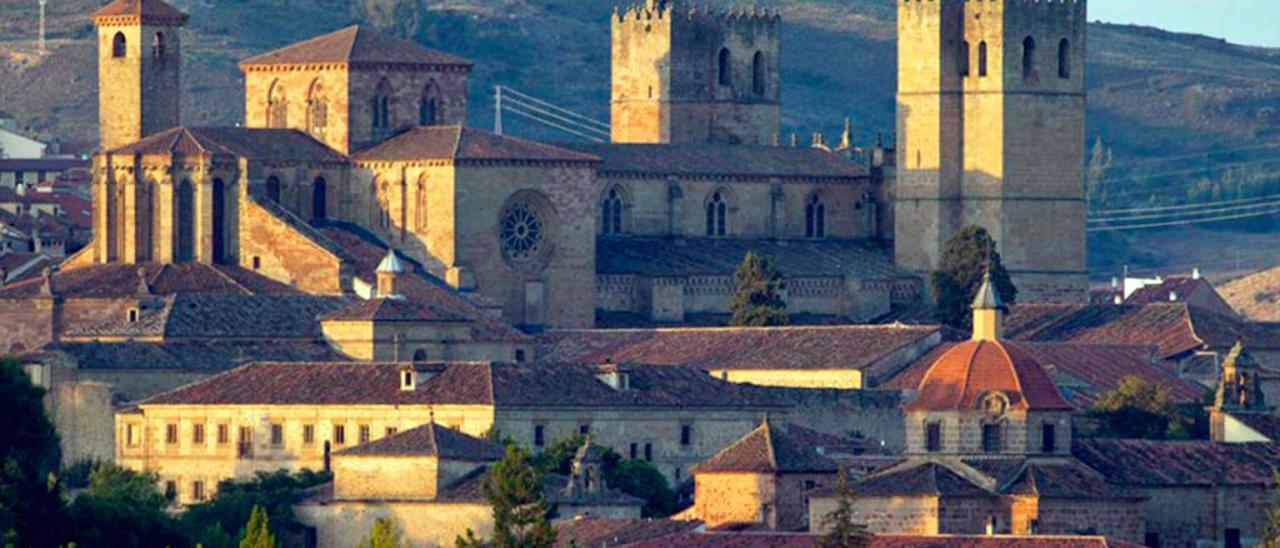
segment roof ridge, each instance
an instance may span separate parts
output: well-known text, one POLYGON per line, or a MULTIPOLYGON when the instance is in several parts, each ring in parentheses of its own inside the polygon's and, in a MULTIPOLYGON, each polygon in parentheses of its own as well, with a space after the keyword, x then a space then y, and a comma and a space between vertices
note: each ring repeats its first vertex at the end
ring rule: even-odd
MULTIPOLYGON (((993 341, 994 346, 998 349, 1005 358, 1005 363, 1009 368, 1012 375, 1015 388, 1019 395, 1022 405, 1030 407, 1027 396, 1027 392, 1023 389, 1018 366, 1014 361, 1004 344, 998 341, 993 341)), ((1035 364, 1038 368, 1039 366, 1043 373, 1043 367, 1039 364, 1038 360, 1028 356, 1035 364)), ((1051 384, 1057 389, 1056 384, 1050 379, 1051 384)))
POLYGON ((762 422, 761 429, 762 427, 765 438, 765 443, 767 452, 768 460, 774 470, 779 470, 780 467, 777 461, 776 451, 774 447, 774 440, 771 432, 772 428, 767 417, 762 422))
POLYGON ((238 289, 243 292, 244 295, 255 295, 251 290, 215 266, 208 266, 209 269, 216 273, 217 276, 229 282, 238 289))
POLYGON ((462 148, 462 141, 465 136, 463 128, 460 126, 456 126, 451 128, 456 133, 456 139, 454 143, 453 151, 451 155, 453 158, 457 158, 462 148))
POLYGON ((339 30, 335 32, 341 32, 348 29, 353 29, 350 43, 347 48, 346 59, 350 60, 356 48, 356 44, 359 38, 361 29, 361 25, 358 23, 339 30))
MULTIPOLYGON (((978 341, 977 344, 972 345, 972 350, 965 362, 967 366, 965 369, 965 377, 960 393, 961 397, 967 393, 972 377, 974 368, 973 363, 982 347, 987 341, 978 341)), ((967 402, 960 401, 957 405, 964 406, 967 402)), ((925 385, 923 379, 921 386, 925 385)), ((937 363, 941 363, 941 357, 937 363)), ((930 371, 933 371, 931 366, 930 371)))

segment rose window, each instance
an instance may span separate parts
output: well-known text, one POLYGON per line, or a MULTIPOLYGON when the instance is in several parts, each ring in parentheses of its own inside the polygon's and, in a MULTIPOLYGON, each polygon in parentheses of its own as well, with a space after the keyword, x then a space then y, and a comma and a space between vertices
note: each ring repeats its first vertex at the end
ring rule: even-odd
POLYGON ((503 252, 509 258, 515 260, 526 260, 534 257, 538 254, 542 241, 543 225, 536 212, 530 207, 523 203, 517 203, 508 207, 503 214, 500 223, 500 235, 503 252))

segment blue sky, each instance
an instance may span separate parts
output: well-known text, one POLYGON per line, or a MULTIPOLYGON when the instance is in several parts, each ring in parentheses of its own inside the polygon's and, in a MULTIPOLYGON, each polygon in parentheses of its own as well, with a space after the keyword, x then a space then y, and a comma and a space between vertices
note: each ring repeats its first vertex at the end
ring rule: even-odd
POLYGON ((1171 31, 1192 32, 1226 39, 1232 42, 1244 44, 1280 47, 1280 0, 1090 0, 1089 5, 1089 19, 1118 23, 1132 23, 1160 27, 1171 31))

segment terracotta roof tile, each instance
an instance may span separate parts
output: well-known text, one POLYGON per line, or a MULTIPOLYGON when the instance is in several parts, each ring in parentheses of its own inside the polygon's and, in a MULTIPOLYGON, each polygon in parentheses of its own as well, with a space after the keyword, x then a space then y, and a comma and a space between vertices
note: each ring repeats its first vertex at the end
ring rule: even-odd
POLYGON ((394 298, 373 298, 375 299, 362 300, 323 316, 321 320, 388 322, 464 322, 470 320, 461 314, 425 302, 394 298))
POLYGON ((680 521, 665 519, 615 519, 586 517, 555 522, 558 548, 568 548, 572 546, 583 548, 591 548, 607 546, 624 546, 634 543, 693 531, 703 525, 698 521, 680 521))
POLYGON ((882 281, 919 281, 918 277, 895 267, 889 249, 878 244, 861 241, 831 239, 799 243, 773 239, 709 238, 685 238, 674 240, 668 237, 600 237, 596 247, 597 272, 601 274, 630 274, 666 277, 679 276, 730 276, 748 251, 771 258, 779 271, 785 278, 812 277, 846 277, 882 281))
POLYGON ((483 439, 473 437, 432 422, 397 434, 362 444, 334 453, 337 457, 362 456, 421 456, 436 457, 443 460, 478 462, 492 462, 502 459, 505 450, 503 446, 483 439))
POLYGON ((243 157, 253 160, 301 162, 346 163, 346 157, 301 131, 293 129, 279 129, 232 127, 215 128, 211 127, 175 127, 144 138, 137 142, 110 151, 106 154, 166 154, 230 156, 243 157))
POLYGON ((838 469, 834 462, 818 453, 815 447, 801 445, 784 430, 770 425, 767 420, 757 428, 713 456, 691 468, 693 473, 724 472, 791 473, 835 473, 838 469))
MULTIPOLYGON (((178 293, 253 294, 294 295, 302 294, 294 289, 238 267, 205 265, 200 263, 177 263, 173 264, 145 263, 140 265, 116 263, 92 265, 56 271, 52 277, 52 289, 58 296, 78 298, 103 298, 136 297, 138 293, 138 269, 145 271, 151 295, 170 295, 178 293)), ((43 281, 40 276, 0 288, 0 298, 25 298, 39 296, 43 281)))
POLYGON ((926 462, 889 469, 871 475, 853 484, 851 489, 859 496, 875 497, 898 496, 986 497, 993 496, 988 491, 939 463, 926 462))
POLYGON ((94 13, 91 17, 95 22, 102 18, 137 17, 143 24, 164 23, 184 24, 187 20, 188 16, 162 0, 114 0, 94 13))
POLYGON ((757 328, 681 328, 550 331, 536 336, 538 360, 552 362, 584 362, 593 363, 618 362, 695 367, 706 370, 728 369, 734 370, 783 369, 806 370, 854 370, 864 372, 870 387, 942 338, 940 328, 932 326, 847 326, 832 326, 757 328), (899 352, 905 353, 899 358, 893 358, 899 352))
POLYGON ((123 315, 93 324, 70 326, 65 333, 67 337, 109 336, 128 337, 161 336, 171 339, 313 339, 319 336, 317 316, 334 311, 345 304, 344 298, 303 295, 277 296, 273 295, 207 294, 184 293, 164 297, 140 307, 137 322, 123 315))
POLYGON ((412 161, 419 160, 493 161, 550 162, 597 162, 598 158, 590 155, 559 147, 461 126, 413 126, 378 144, 358 152, 352 157, 355 162, 412 161))
POLYGON ((567 144, 570 148, 602 158, 600 172, 611 175, 636 175, 666 183, 665 179, 670 176, 686 178, 707 177, 726 177, 760 179, 778 178, 787 179, 842 179, 849 182, 865 179, 868 175, 866 167, 845 157, 818 149, 765 146, 719 145, 605 144, 567 144))
POLYGON ((999 390, 1008 395, 1011 408, 1026 410, 1070 410, 1074 407, 1062 397, 1054 383, 1032 353, 1015 343, 990 341, 968 341, 954 346, 932 364, 920 383, 918 396, 904 407, 907 411, 981 409, 981 397, 990 391, 999 390))
POLYGON ((1108 483, 1100 474, 1074 462, 1065 464, 1037 463, 1027 462, 1026 466, 1020 468, 1017 474, 1011 478, 999 480, 1002 494, 1025 495, 1035 495, 1042 499, 1137 499, 1144 498, 1135 493, 1126 491, 1108 483))
POLYGON ((355 25, 283 47, 279 49, 252 57, 241 62, 240 66, 292 64, 329 63, 349 63, 355 65, 428 65, 470 67, 473 63, 465 58, 427 48, 415 42, 381 33, 368 26, 355 25))
POLYGON ((316 361, 336 361, 344 358, 325 343, 306 341, 239 341, 229 342, 186 341, 161 343, 139 342, 65 342, 50 344, 27 355, 34 359, 61 355, 73 359, 80 369, 97 370, 122 369, 164 369, 213 371, 228 370, 252 360, 287 361, 305 360, 316 361))
POLYGON ((1173 441, 1094 439, 1077 439, 1073 446, 1073 454, 1085 464, 1103 474, 1110 482, 1127 486, 1152 487, 1225 485, 1275 485, 1275 470, 1280 464, 1280 445, 1268 443, 1217 443, 1209 441, 1173 441))
MULTIPOLYGON (((877 535, 872 538, 868 548, 1140 548, 1142 545, 1094 536, 965 536, 943 535, 916 536, 912 535, 877 535)), ((630 548, 665 548, 673 546, 697 548, 809 548, 818 546, 819 537, 801 533, 784 533, 753 531, 749 532, 735 532, 715 531, 709 532, 680 534, 627 545, 630 548)))

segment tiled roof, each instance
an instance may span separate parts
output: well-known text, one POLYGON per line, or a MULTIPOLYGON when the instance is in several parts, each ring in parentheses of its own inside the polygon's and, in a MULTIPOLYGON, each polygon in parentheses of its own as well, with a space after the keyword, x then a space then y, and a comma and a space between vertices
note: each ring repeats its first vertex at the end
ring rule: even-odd
POLYGON ((716 145, 611 144, 567 144, 570 148, 602 158, 603 163, 598 170, 607 175, 627 175, 658 179, 664 184, 667 177, 695 178, 700 177, 725 177, 759 179, 779 178, 784 179, 844 179, 850 181, 867 178, 868 174, 866 167, 845 157, 818 149, 764 146, 716 145))
MULTIPOLYGON (((139 265, 116 263, 92 265, 56 271, 52 277, 52 289, 58 296, 82 298, 103 298, 136 297, 138 293, 138 269, 144 269, 151 295, 169 295, 177 293, 259 294, 292 295, 301 294, 297 290, 241 268, 232 266, 214 266, 197 263, 177 263, 173 264, 147 263, 139 265)), ((0 298, 24 298, 38 296, 43 282, 40 277, 0 288, 0 298)))
POLYGON ((260 342, 246 341, 224 342, 185 341, 168 343, 126 342, 66 342, 50 344, 28 355, 34 359, 63 355, 73 358, 81 369, 168 369, 191 370, 227 370, 251 360, 285 361, 308 360, 334 361, 344 359, 324 343, 304 341, 280 341, 260 342))
POLYGON ((1251 429, 1270 440, 1276 441, 1280 440, 1280 416, 1273 415, 1269 413, 1256 413, 1232 412, 1231 416, 1251 429))
MULTIPOLYGON (((967 536, 945 535, 875 535, 870 540, 868 548, 1141 548, 1139 544, 1113 540, 1096 536, 967 536)), ((803 533, 783 533, 759 531, 738 532, 712 531, 679 534, 625 545, 629 548, 665 548, 675 546, 691 548, 813 548, 818 546, 819 537, 803 533)))
POLYGON ((9 252, 0 254, 0 288, 9 283, 18 282, 40 276, 44 267, 53 265, 53 261, 43 254, 29 253, 9 252))
POLYGON ((469 320, 465 316, 431 304, 432 303, 396 298, 375 298, 358 301, 346 307, 323 316, 321 320, 387 322, 463 322, 469 320))
POLYGON ((305 295, 287 296, 230 294, 226 295, 184 293, 165 297, 153 306, 140 307, 138 321, 132 322, 125 316, 108 319, 96 324, 75 326, 67 330, 66 335, 74 337, 97 336, 162 336, 168 338, 225 339, 273 339, 295 338, 310 339, 319 335, 316 319, 319 315, 332 312, 345 304, 343 298, 305 295))
POLYGON ((240 66, 263 65, 328 63, 349 63, 355 65, 436 65, 470 67, 473 63, 465 58, 427 48, 415 42, 383 34, 367 26, 355 25, 283 47, 279 49, 252 57, 241 62, 240 66))
POLYGON ((757 328, 681 328, 551 331, 535 336, 538 359, 551 362, 576 362, 595 363, 618 362, 695 367, 706 370, 763 370, 775 369, 798 370, 860 370, 874 382, 919 354, 905 355, 888 363, 880 363, 891 355, 913 346, 931 347, 922 341, 929 339, 941 340, 940 328, 929 326, 849 326, 830 326, 757 328))
POLYGON ((1110 483, 1139 487, 1203 486, 1214 485, 1275 485, 1274 471, 1280 464, 1280 445, 1268 443, 1217 443, 1209 441, 1168 441, 1101 439, 1077 439, 1073 446, 1073 454, 1084 463, 1104 475, 1110 483))
POLYGON ((1164 279, 1162 283, 1143 286, 1131 294, 1126 300, 1127 304, 1165 303, 1186 300, 1193 292, 1203 290, 1214 291, 1212 285, 1202 278, 1177 276, 1164 279))
POLYGON ((833 461, 819 454, 814 447, 801 445, 783 429, 774 427, 766 420, 754 430, 708 459, 698 464, 692 469, 692 473, 725 472, 791 473, 834 473, 838 468, 833 461))
POLYGON ((502 459, 504 452, 503 446, 487 440, 476 438, 432 422, 415 428, 337 452, 334 456, 425 456, 448 460, 474 462, 492 462, 502 459))
POLYGON ((413 161, 422 160, 557 162, 598 162, 596 157, 560 147, 492 133, 477 129, 460 126, 413 126, 378 144, 358 152, 352 157, 355 162, 413 161))
POLYGON ((143 24, 162 23, 173 23, 182 24, 187 20, 188 16, 162 0, 115 0, 94 13, 90 18, 96 21, 101 18, 128 17, 138 17, 143 24))
POLYGON ((149 404, 290 405, 395 405, 494 404, 506 407, 555 406, 602 407, 783 408, 792 404, 793 391, 724 382, 698 371, 674 367, 637 368, 631 372, 630 389, 617 391, 596 378, 594 367, 574 365, 496 364, 472 362, 444 362, 442 372, 409 391, 401 390, 399 376, 403 363, 251 363, 149 400, 149 404))
POLYGON ((293 129, 279 129, 232 127, 217 128, 175 127, 144 138, 137 142, 109 151, 108 154, 163 154, 232 156, 264 161, 332 163, 346 163, 346 157, 301 131, 293 129))
POLYGON ((1035 495, 1042 499, 1136 499, 1141 497, 1133 493, 1127 492, 1107 483, 1101 475, 1074 462, 1063 464, 1027 462, 1012 478, 998 478, 1002 494, 1025 495, 1035 495))
POLYGON ((876 497, 897 496, 987 497, 991 495, 988 491, 939 463, 927 462, 915 465, 893 468, 866 477, 850 486, 858 496, 876 497))
POLYGON ((90 161, 76 158, 47 158, 29 159, 1 158, 0 163, 0 171, 6 172, 21 171, 37 171, 60 172, 75 169, 88 169, 92 166, 90 161))
POLYGON ((770 258, 784 278, 812 277, 847 277, 886 281, 918 279, 912 274, 894 267, 890 249, 864 241, 842 240, 822 240, 798 242, 768 239, 712 238, 605 237, 598 239, 596 251, 598 274, 629 274, 662 277, 691 276, 731 276, 748 251, 770 258))
MULTIPOLYGON (((1017 343, 1038 361, 1065 397, 1078 407, 1085 408, 1091 405, 1099 394, 1114 389, 1123 377, 1131 375, 1170 387, 1178 401, 1185 403, 1199 402, 1204 394, 1204 388, 1193 382, 1179 378, 1172 370, 1155 362, 1153 346, 1066 343, 1017 343)), ((885 389, 915 390, 932 364, 943 355, 955 347, 957 343, 942 343, 882 385, 885 389)))
POLYGON ((1010 408, 1026 410, 1070 410, 1074 407, 1062 397, 1053 381, 1030 351, 1015 343, 992 341, 969 341, 955 345, 932 364, 920 383, 918 396, 903 407, 909 411, 981 410, 983 394, 996 390, 1008 395, 1010 408))
POLYGON ((626 546, 634 543, 674 535, 692 532, 703 525, 698 521, 681 521, 666 519, 616 519, 588 517, 559 521, 554 524, 557 534, 557 547, 562 548, 576 547, 583 548, 593 548, 607 546, 626 546))

